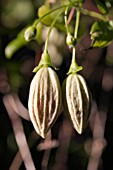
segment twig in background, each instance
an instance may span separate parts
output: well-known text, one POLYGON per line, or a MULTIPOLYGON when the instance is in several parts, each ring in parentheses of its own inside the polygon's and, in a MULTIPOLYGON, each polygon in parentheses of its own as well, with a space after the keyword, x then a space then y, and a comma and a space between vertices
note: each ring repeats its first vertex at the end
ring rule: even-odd
POLYGON ((20 167, 22 163, 22 158, 20 152, 18 151, 14 159, 13 160, 13 161, 9 169, 10 170, 19 170, 20 167))
POLYGON ((19 115, 26 120, 30 120, 29 114, 27 109, 24 107, 19 98, 17 94, 15 93, 11 93, 13 100, 12 102, 14 102, 12 106, 15 111, 16 111, 18 115, 19 115), (17 110, 15 110, 15 109, 16 109, 17 110))
MULTIPOLYGON (((18 151, 15 156, 9 169, 10 170, 16 170, 15 168, 16 166, 17 169, 18 170, 21 165, 23 160, 22 159, 20 152, 21 151, 18 151)), ((34 131, 32 131, 28 138, 28 142, 29 148, 30 148, 35 144, 38 139, 37 137, 37 133, 34 131)))
POLYGON ((56 140, 51 140, 51 130, 49 130, 49 132, 47 134, 44 142, 39 144, 37 147, 38 150, 45 150, 45 151, 42 161, 42 170, 47 170, 48 163, 50 155, 50 153, 51 149, 59 146, 59 142, 56 140))
POLYGON ((93 133, 93 137, 91 149, 89 161, 88 165, 87 170, 97 170, 99 166, 101 155, 103 150, 106 145, 106 141, 104 137, 105 124, 107 116, 107 109, 106 109, 103 111, 98 112, 98 110, 96 110, 94 122, 93 133))
POLYGON ((71 11, 70 11, 67 23, 68 25, 71 21, 75 11, 75 7, 72 7, 71 11))
POLYGON ((60 129, 58 138, 59 140, 60 145, 59 145, 56 155, 55 160, 55 164, 53 168, 51 169, 54 170, 67 170, 67 162, 68 152, 68 148, 71 138, 73 129, 72 128, 70 125, 70 123, 65 119, 64 118, 62 125, 60 129))
MULTIPOLYGON (((41 165, 42 165, 42 170, 47 170, 48 163, 50 155, 51 148, 48 149, 46 149, 46 150, 43 157, 41 165)), ((46 136, 46 138, 44 142, 46 146, 46 142, 47 143, 51 142, 52 144, 51 139, 51 131, 49 131, 46 136)), ((50 146, 51 147, 51 143, 50 146)))
POLYGON ((20 153, 21 155, 26 168, 26 170, 36 170, 35 166, 32 159, 29 149, 26 139, 24 132, 22 123, 20 118, 13 108, 14 100, 14 99, 11 94, 7 94, 9 95, 5 95, 3 99, 4 104, 9 115, 12 125, 16 140, 17 144, 19 148, 20 153))

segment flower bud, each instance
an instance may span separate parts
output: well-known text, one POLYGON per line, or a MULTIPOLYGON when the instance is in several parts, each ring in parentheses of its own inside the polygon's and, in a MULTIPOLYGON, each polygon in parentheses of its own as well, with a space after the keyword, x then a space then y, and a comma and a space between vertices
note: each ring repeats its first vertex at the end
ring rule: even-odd
POLYGON ((75 73, 76 74, 70 74, 63 83, 63 102, 64 110, 71 122, 72 122, 73 126, 78 133, 81 134, 85 129, 85 128, 87 125, 90 114, 91 106, 91 96, 88 89, 85 81, 83 77, 75 73))
POLYGON ((36 28, 32 26, 31 26, 27 28, 24 35, 26 41, 29 41, 35 38, 36 36, 36 28))
POLYGON ((66 43, 70 48, 74 46, 76 41, 74 37, 70 34, 68 34, 66 38, 66 43))
POLYGON ((45 138, 45 136, 48 131, 54 123, 59 114, 61 105, 61 90, 59 81, 57 75, 54 70, 53 70, 49 67, 41 67, 37 72, 34 77, 31 83, 30 88, 29 97, 28 106, 30 117, 31 120, 36 131, 41 137, 45 138))

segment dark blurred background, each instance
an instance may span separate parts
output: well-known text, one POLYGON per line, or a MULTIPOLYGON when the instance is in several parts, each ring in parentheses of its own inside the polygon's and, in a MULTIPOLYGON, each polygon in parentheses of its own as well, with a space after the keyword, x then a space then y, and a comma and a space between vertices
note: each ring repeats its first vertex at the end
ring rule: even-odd
MULTIPOLYGON (((22 170, 27 169, 32 170, 36 169, 41 170, 113 170, 113 134, 113 129, 113 42, 108 47, 101 49, 98 48, 94 49, 91 48, 91 41, 89 32, 91 25, 95 20, 90 17, 82 15, 81 19, 80 30, 81 38, 77 46, 77 60, 79 64, 83 66, 83 70, 79 73, 86 79, 89 88, 92 94, 92 109, 89 123, 85 131, 82 135, 78 135, 62 111, 56 123, 48 133, 45 141, 38 136, 34 130, 29 118, 27 107, 30 83, 34 75, 32 72, 33 68, 38 64, 43 48, 44 42, 46 38, 48 28, 43 26, 40 30, 40 37, 38 42, 33 41, 26 44, 23 40, 19 41, 19 45, 16 41, 17 49, 9 60, 5 55, 5 49, 8 43, 17 38, 18 33, 33 22, 37 16, 38 8, 45 2, 42 0, 41 1, 35 0, 1 0, 0 3, 0 168, 4 170, 22 170)), ((71 50, 65 45, 65 34, 56 28, 53 28, 50 39, 49 48, 51 58, 55 65, 61 69, 57 71, 61 84, 66 76, 71 60, 71 50)), ((96 1, 86 0, 84 6, 85 8, 98 12, 95 2, 96 1)), ((51 0, 51 4, 58 3, 61 1, 51 0)), ((113 11, 111 7, 111 14, 113 11)))

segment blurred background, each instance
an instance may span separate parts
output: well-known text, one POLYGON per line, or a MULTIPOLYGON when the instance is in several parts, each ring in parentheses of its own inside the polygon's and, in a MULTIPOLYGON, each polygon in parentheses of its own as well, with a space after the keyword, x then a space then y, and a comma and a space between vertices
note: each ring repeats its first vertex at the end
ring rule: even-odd
MULTIPOLYGON (((35 170, 33 169, 42 170, 109 170, 113 169, 112 157, 113 153, 113 73, 113 42, 108 47, 100 49, 100 48, 91 49, 91 41, 89 32, 94 19, 90 17, 82 15, 81 19, 80 30, 79 30, 81 37, 79 42, 77 45, 77 60, 78 64, 82 65, 83 69, 80 73, 86 80, 89 88, 92 94, 92 105, 91 114, 88 126, 82 135, 79 136, 65 116, 64 112, 62 111, 56 123, 48 133, 46 139, 44 140, 38 136, 34 130, 29 118, 28 107, 28 99, 30 83, 34 75, 32 71, 34 67, 38 64, 43 48, 45 40, 47 35, 48 27, 39 24, 39 32, 38 41, 33 41, 26 43, 22 36, 25 28, 32 23, 38 17, 37 14, 38 8, 45 2, 42 0, 41 1, 35 0, 1 0, 0 3, 0 167, 4 170, 35 170), (10 51, 6 52, 6 47, 10 42, 10 51), (4 53, 8 53, 7 57, 4 53)), ((56 71, 59 77, 61 84, 65 78, 71 61, 71 50, 65 45, 65 35, 61 30, 62 27, 52 29, 49 45, 49 50, 52 61, 60 69, 56 71)), ((84 4, 85 8, 99 12, 94 1, 90 0, 86 0, 84 4)), ((50 0, 52 6, 55 3, 60 3, 60 1, 50 0)), ((113 10, 111 5, 110 11, 112 15, 113 10)))

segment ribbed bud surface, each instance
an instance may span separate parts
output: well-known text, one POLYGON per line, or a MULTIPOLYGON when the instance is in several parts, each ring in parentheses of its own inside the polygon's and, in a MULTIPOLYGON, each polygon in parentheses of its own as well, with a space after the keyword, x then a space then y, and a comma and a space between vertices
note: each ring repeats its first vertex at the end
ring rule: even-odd
POLYGON ((55 121, 59 114, 60 109, 61 105, 61 90, 59 81, 57 75, 51 68, 47 67, 43 67, 38 70, 31 83, 29 95, 28 107, 31 120, 36 131, 41 137, 45 138, 45 136, 47 132, 55 121))
POLYGON ((81 134, 84 130, 87 124, 90 113, 91 107, 91 96, 88 89, 85 81, 83 77, 77 74, 70 74, 66 79, 63 84, 63 100, 64 110, 71 121, 74 127, 79 134, 81 134))

